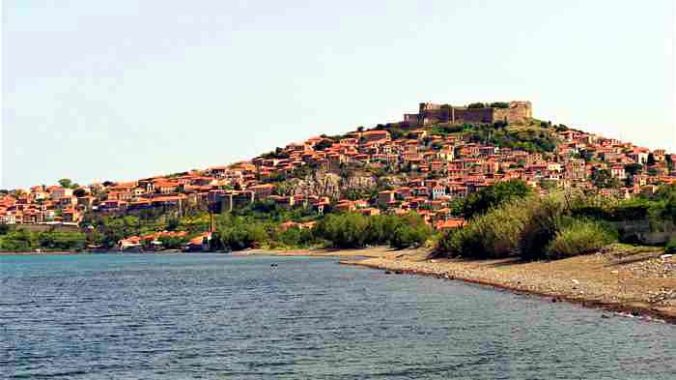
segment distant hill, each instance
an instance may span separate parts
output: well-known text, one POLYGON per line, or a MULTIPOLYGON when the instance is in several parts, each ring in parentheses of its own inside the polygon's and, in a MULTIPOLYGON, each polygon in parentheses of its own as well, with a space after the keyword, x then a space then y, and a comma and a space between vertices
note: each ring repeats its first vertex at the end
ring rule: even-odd
POLYGON ((418 113, 404 115, 402 121, 358 129, 338 136, 321 135, 283 146, 244 162, 124 182, 77 185, 68 180, 52 186, 36 186, 31 189, 4 191, 0 194, 0 223, 10 224, 51 223, 81 223, 88 214, 157 213, 175 209, 183 214, 189 210, 229 211, 260 201, 270 202, 289 209, 302 208, 321 213, 333 210, 352 210, 367 214, 376 212, 399 213, 415 210, 431 223, 446 219, 453 214, 454 202, 498 182, 510 180, 522 180, 535 190, 545 192, 560 188, 577 188, 620 199, 653 192, 659 185, 675 182, 674 155, 661 150, 654 150, 536 119, 530 101, 507 102, 475 103, 464 106, 427 103, 418 104, 418 113))

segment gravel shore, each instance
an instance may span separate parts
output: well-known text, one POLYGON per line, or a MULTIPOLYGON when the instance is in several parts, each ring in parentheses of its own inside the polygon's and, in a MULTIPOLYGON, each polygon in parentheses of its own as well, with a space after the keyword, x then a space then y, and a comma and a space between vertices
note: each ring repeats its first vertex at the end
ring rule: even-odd
POLYGON ((494 260, 427 259, 427 250, 393 250, 383 247, 354 250, 321 250, 299 251, 251 251, 246 254, 267 254, 340 257, 342 264, 363 266, 385 270, 393 274, 409 273, 434 276, 454 280, 458 280, 548 297, 553 302, 568 301, 634 316, 659 319, 676 324, 676 264, 672 256, 664 255, 659 248, 622 246, 617 245, 597 253, 554 261, 522 262, 512 259, 494 260))

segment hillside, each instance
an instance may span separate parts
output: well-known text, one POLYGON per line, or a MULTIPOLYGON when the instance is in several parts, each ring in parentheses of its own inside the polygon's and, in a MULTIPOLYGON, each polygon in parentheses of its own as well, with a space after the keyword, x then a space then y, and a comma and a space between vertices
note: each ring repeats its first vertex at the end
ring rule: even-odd
MULTIPOLYGON (((267 218, 276 225, 287 223, 295 229, 309 228, 326 214, 349 211, 367 216, 417 214, 433 231, 459 227, 468 216, 463 208, 467 198, 499 182, 521 181, 541 195, 560 189, 573 189, 615 200, 648 196, 655 193, 661 185, 675 183, 674 155, 661 150, 653 150, 533 118, 530 102, 495 102, 490 104, 473 103, 463 107, 422 103, 417 114, 405 114, 401 122, 359 128, 339 136, 322 135, 281 147, 244 162, 125 182, 109 182, 79 185, 65 179, 56 185, 4 191, 0 195, 0 224, 7 226, 31 225, 48 226, 79 225, 85 235, 71 236, 82 250, 85 246, 107 248, 117 244, 140 245, 149 239, 159 246, 178 248, 192 238, 196 247, 209 240, 220 219, 212 220, 208 213, 227 215, 253 215, 260 219, 267 218), (162 231, 178 231, 180 236, 162 231)), ((26 237, 18 247, 31 248, 35 246, 72 248, 69 242, 49 241, 43 245, 26 237)))

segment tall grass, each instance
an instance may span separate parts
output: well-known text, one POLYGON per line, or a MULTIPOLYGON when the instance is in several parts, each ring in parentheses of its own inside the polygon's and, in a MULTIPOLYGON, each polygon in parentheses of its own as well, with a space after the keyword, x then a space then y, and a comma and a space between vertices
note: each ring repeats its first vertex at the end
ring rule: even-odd
POLYGON ((590 220, 573 220, 571 223, 557 231, 555 237, 548 245, 545 252, 545 257, 549 259, 559 259, 593 252, 617 240, 617 233, 599 222, 590 220))
POLYGON ((616 240, 616 233, 599 222, 574 218, 571 213, 571 205, 578 201, 575 195, 560 193, 555 193, 543 198, 533 196, 511 201, 472 219, 464 229, 453 231, 440 238, 437 247, 437 255, 455 257, 479 258, 483 259, 490 258, 521 257, 525 259, 549 259, 566 257, 593 251, 616 240))
POLYGON ((668 241, 665 247, 665 252, 671 254, 676 253, 676 236, 674 236, 668 241))
POLYGON ((437 251, 442 254, 456 257, 489 258, 498 258, 518 255, 518 250, 521 233, 524 227, 529 220, 533 209, 529 204, 538 201, 534 198, 526 198, 509 202, 484 214, 472 219, 467 227, 451 232, 440 239, 437 251))

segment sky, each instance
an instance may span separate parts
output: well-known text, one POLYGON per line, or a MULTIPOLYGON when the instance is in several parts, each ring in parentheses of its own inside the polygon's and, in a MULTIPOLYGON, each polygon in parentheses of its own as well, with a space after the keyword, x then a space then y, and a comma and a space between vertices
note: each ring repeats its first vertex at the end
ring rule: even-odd
POLYGON ((80 183, 127 180, 232 163, 318 134, 339 134, 361 126, 400 120, 403 113, 416 112, 418 103, 428 101, 461 105, 476 101, 532 100, 535 117, 655 148, 676 151, 675 42, 675 2, 671 0, 633 1, 572 0, 550 1, 529 0, 355 1, 238 1, 176 0, 54 1, 2 0, 2 126, 0 136, 0 188, 15 188, 54 183, 64 176, 80 183))

